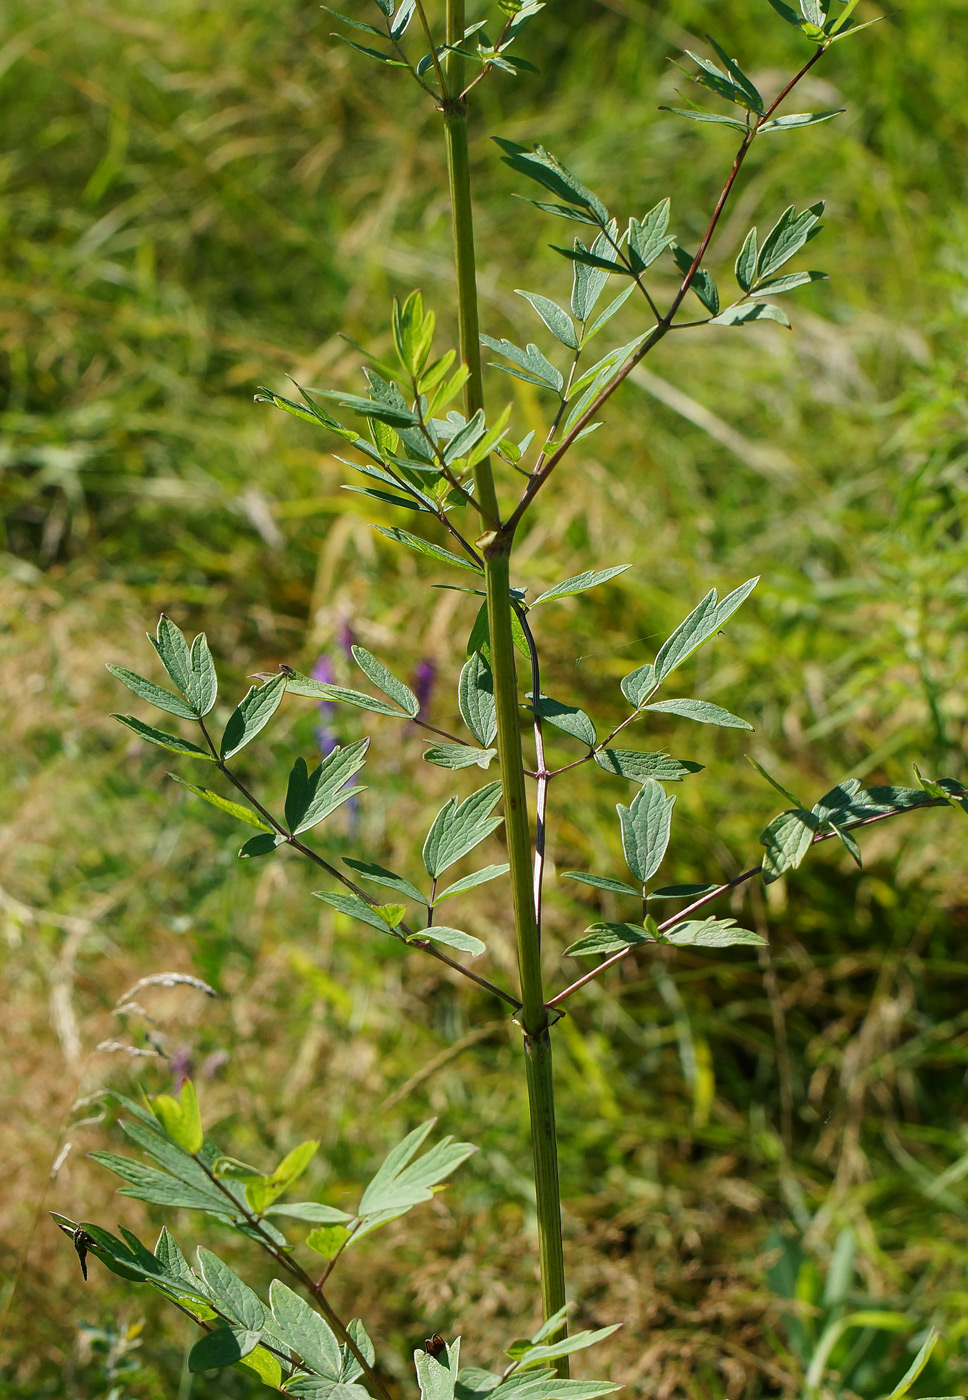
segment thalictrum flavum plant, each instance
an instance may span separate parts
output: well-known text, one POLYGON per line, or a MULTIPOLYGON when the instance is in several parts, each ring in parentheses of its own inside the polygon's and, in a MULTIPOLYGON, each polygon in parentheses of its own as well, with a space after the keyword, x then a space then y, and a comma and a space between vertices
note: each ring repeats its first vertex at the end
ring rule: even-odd
MULTIPOLYGON (((360 392, 298 388, 298 398, 262 389, 256 398, 311 424, 338 444, 355 490, 407 523, 375 526, 383 536, 434 561, 434 580, 482 599, 456 682, 461 734, 430 722, 418 697, 383 660, 357 645, 352 653, 368 689, 345 689, 285 667, 255 684, 223 723, 215 724, 219 680, 204 634, 191 641, 164 615, 151 642, 174 690, 119 666, 109 668, 139 699, 194 728, 190 739, 131 716, 117 716, 137 737, 218 774, 218 788, 172 775, 198 797, 254 828, 238 855, 266 859, 287 846, 327 877, 316 897, 362 926, 378 957, 382 939, 396 939, 469 979, 520 1026, 531 1128, 543 1324, 531 1338, 512 1343, 502 1370, 460 1369, 459 1395, 537 1400, 593 1400, 618 1385, 568 1379, 568 1356, 615 1329, 568 1335, 551 1048, 564 1003, 636 949, 661 944, 716 949, 764 941, 710 907, 749 880, 771 882, 796 869, 814 844, 838 840, 860 864, 859 829, 917 808, 968 805, 968 791, 956 780, 918 778, 919 787, 864 787, 852 777, 837 782, 817 800, 789 793, 760 768, 786 805, 760 835, 761 857, 733 879, 664 886, 654 883, 670 842, 675 798, 666 789, 698 772, 698 764, 627 744, 655 712, 741 732, 751 725, 708 699, 674 694, 673 672, 724 629, 758 582, 751 578, 708 593, 659 648, 620 682, 628 714, 603 737, 590 714, 544 693, 535 624, 556 600, 605 584, 629 565, 609 562, 531 597, 528 578, 515 570, 514 543, 581 461, 580 446, 632 369, 671 335, 715 328, 752 335, 761 321, 790 325, 778 298, 825 277, 799 256, 821 231, 822 203, 779 211, 768 230, 751 227, 734 262, 735 286, 720 290, 706 263, 753 142, 795 140, 797 129, 835 119, 836 110, 797 111, 800 81, 864 28, 852 0, 749 0, 795 33, 804 58, 773 96, 763 96, 740 63, 710 36, 709 55, 687 53, 684 71, 704 101, 670 109, 688 120, 733 128, 737 151, 697 244, 682 243, 670 198, 622 216, 544 146, 494 138, 532 208, 580 229, 555 249, 569 269, 570 299, 522 290, 522 345, 481 332, 467 129, 480 82, 527 77, 519 42, 544 4, 505 0, 468 24, 463 1, 376 0, 368 16, 355 0, 341 41, 420 86, 440 118, 448 163, 460 347, 437 353, 435 316, 419 290, 392 306, 390 357, 364 351, 360 392), (314 767, 295 756, 281 810, 254 791, 234 760, 270 722, 286 696, 346 705, 420 727, 428 739, 424 760, 446 770, 489 770, 497 776, 440 808, 408 873, 396 873, 357 849, 330 860, 312 846, 312 830, 358 794, 370 738, 335 747, 314 767), (617 811, 627 873, 568 870, 564 876, 624 902, 624 920, 592 922, 564 956, 594 960, 589 970, 544 984, 540 938, 548 831, 567 772, 590 762, 634 794, 617 811), (441 905, 497 879, 506 883, 519 980, 509 989, 486 966, 487 945, 441 905), (482 348, 494 369, 534 388, 547 406, 542 432, 518 436, 513 409, 487 411, 482 348), (450 880, 446 872, 501 828, 506 858, 450 880), (635 338, 600 352, 611 317, 633 299, 641 318, 635 338), (574 745, 571 761, 549 764, 549 728, 574 745)), ((229 1157, 207 1136, 191 1082, 142 1104, 116 1094, 124 1131, 153 1164, 102 1151, 94 1156, 124 1180, 123 1194, 166 1207, 203 1211, 269 1254, 276 1274, 265 1301, 217 1256, 201 1246, 191 1266, 166 1228, 152 1252, 132 1234, 54 1216, 73 1241, 85 1273, 89 1254, 126 1279, 150 1284, 201 1327, 191 1369, 243 1366, 285 1395, 332 1400, 389 1400, 376 1352, 362 1322, 340 1318, 328 1296, 329 1281, 342 1256, 380 1226, 423 1203, 475 1149, 445 1137, 427 1144, 434 1122, 420 1124, 392 1150, 352 1212, 292 1195, 318 1144, 302 1142, 269 1171, 229 1157), (285 1234, 286 1221, 312 1227, 297 1248, 285 1234)), ((423 1400, 454 1400, 461 1342, 433 1337, 413 1354, 423 1400)))

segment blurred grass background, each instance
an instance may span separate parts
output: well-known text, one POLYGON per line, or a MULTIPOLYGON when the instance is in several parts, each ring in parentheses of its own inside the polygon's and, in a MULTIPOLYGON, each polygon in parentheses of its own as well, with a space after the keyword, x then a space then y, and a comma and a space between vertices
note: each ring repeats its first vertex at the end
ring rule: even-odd
MULTIPOLYGON (((426 589, 445 575, 384 542, 317 436, 250 401, 257 382, 357 385, 359 359, 337 332, 382 349, 390 299, 419 285, 438 311, 442 346, 453 333, 446 184, 436 115, 397 77, 329 39, 330 19, 306 4, 87 3, 45 10, 8 0, 0 59, 3 566, 0 665, 5 706, 0 851, 7 1084, 1 1266, 11 1307, 0 1373, 3 1400, 250 1396, 261 1389, 241 1376, 188 1377, 189 1323, 94 1267, 87 1287, 44 1208, 153 1233, 161 1217, 121 1197, 83 1154, 120 1136, 76 1101, 107 1083, 156 1091, 171 1082, 165 1061, 95 1050, 105 1040, 146 1048, 145 1023, 110 1009, 140 976, 175 969, 212 981, 218 1002, 186 989, 142 993, 153 1038, 197 1074, 207 1121, 228 1150, 269 1164, 302 1137, 322 1139, 312 1189, 341 1204, 396 1137, 429 1115, 482 1149, 443 1196, 351 1255, 338 1290, 344 1311, 363 1313, 403 1394, 409 1349, 429 1332, 464 1333, 469 1358, 487 1366, 534 1318, 534 1262, 519 1049, 497 1008, 424 962, 366 942, 308 896, 318 881, 292 860, 240 866, 237 829, 164 778, 175 763, 133 744, 106 713, 127 704, 103 663, 150 667, 142 633, 162 609, 209 636, 230 698, 253 671, 327 658, 344 681, 349 634, 406 673, 436 666, 435 717, 447 724, 473 600, 426 589), (48 1183, 66 1133, 72 1150, 48 1183)), ((708 765, 681 790, 667 881, 702 880, 746 868, 777 802, 742 758, 746 748, 810 801, 843 776, 907 783, 912 768, 963 778, 966 592, 964 335, 968 233, 965 211, 964 0, 912 0, 824 61, 798 105, 848 108, 839 121, 756 146, 712 263, 726 274, 748 226, 824 197, 828 224, 809 261, 835 278, 789 297, 794 334, 770 326, 667 341, 547 495, 519 554, 519 582, 537 588, 593 565, 633 564, 616 582, 540 615, 548 689, 610 723, 618 684, 705 592, 762 573, 760 589, 683 683, 752 720, 753 737, 659 721, 651 743, 708 765)), ((643 1397, 798 1396, 826 1313, 822 1285, 838 1237, 856 1242, 849 1296, 907 1316, 898 1333, 851 1333, 832 1358, 826 1394, 884 1395, 932 1320, 945 1338, 916 1395, 965 1389, 968 1138, 964 1123, 968 903, 960 816, 932 811, 870 832, 861 873, 826 845, 793 880, 742 897, 732 912, 770 932, 769 953, 632 959, 572 1006, 557 1035, 567 1247, 580 1324, 626 1323, 595 1360, 643 1397)), ((770 91, 802 54, 764 0, 556 1, 532 24, 524 49, 542 76, 480 85, 475 148, 484 329, 545 342, 513 288, 566 297, 569 273, 547 247, 565 228, 521 204, 485 133, 546 143, 617 210, 640 213, 671 192, 676 232, 694 244, 733 156, 732 137, 656 111, 684 82, 667 60, 711 30, 770 91)), ((416 736, 374 719, 369 793, 320 843, 407 869, 434 811, 463 781, 421 764, 416 736)), ((582 769, 561 801, 550 854, 554 868, 621 869, 614 809, 628 785, 582 769)), ((247 771, 275 799, 293 754, 313 752, 318 715, 292 701, 247 771)), ((607 905, 550 880, 548 979, 561 986, 560 949, 607 905)), ((490 942, 489 974, 509 979, 513 957, 498 889, 459 911, 490 942)), ((542 403, 495 374, 491 404, 513 397, 522 430, 541 422, 542 403)), ((176 1223, 181 1243, 225 1244, 193 1217, 176 1223)), ((631 302, 614 324, 616 345, 638 330, 631 302)), ((341 739, 363 732, 351 711, 334 720, 341 739)))

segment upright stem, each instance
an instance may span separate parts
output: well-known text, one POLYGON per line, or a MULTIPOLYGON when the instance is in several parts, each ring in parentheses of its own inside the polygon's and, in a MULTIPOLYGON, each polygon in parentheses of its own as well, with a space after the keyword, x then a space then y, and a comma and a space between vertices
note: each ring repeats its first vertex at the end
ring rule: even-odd
MULTIPOLYGON (((510 557, 515 530, 501 526, 487 529, 477 544, 484 558, 498 752, 500 761, 522 1006, 517 1018, 524 1034, 532 1142, 543 1307, 546 1318, 565 1304, 565 1289, 549 1011, 545 1008, 533 883, 532 853, 511 620, 510 557)), ((448 53, 445 64, 447 91, 442 97, 448 160, 456 264, 461 355, 470 370, 465 392, 466 415, 470 418, 484 403, 468 148, 466 103, 459 96, 463 89, 464 64, 458 55, 448 53)), ((491 464, 488 458, 475 468, 475 496, 492 522, 501 520, 491 464)), ((464 0, 446 0, 447 43, 460 43, 464 29, 464 0)), ((567 1374, 567 1362, 563 1358, 559 1373, 567 1374)))

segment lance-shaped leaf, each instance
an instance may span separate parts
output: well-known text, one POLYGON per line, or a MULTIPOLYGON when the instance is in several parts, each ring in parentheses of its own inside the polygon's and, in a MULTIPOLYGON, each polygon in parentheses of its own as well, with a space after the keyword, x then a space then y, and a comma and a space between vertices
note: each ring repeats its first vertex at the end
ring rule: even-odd
POLYGON ((282 1216, 320 1224, 346 1224, 354 1218, 349 1214, 336 1208, 315 1202, 294 1202, 271 1205, 264 1213, 268 1216, 282 1216))
POLYGON ((705 111, 697 107, 684 109, 661 104, 657 110, 666 111, 675 115, 679 115, 691 120, 703 123, 726 125, 744 133, 748 130, 746 122, 724 115, 705 111))
POLYGON ((523 350, 505 339, 497 340, 481 334, 480 342, 512 362, 510 366, 490 362, 493 367, 522 380, 533 383, 560 394, 565 381, 561 373, 542 353, 536 345, 529 343, 523 350))
MULTIPOLYGON (((597 738, 595 727, 589 716, 578 707, 570 706, 543 695, 534 708, 535 712, 554 727, 576 738, 590 748, 594 748, 597 738)), ((533 694, 527 691, 527 698, 533 702, 533 694)))
POLYGON ((221 1325, 201 1338, 191 1349, 188 1358, 188 1370, 194 1373, 223 1368, 240 1362, 260 1344, 261 1335, 259 1331, 225 1325, 221 1325))
POLYGON ((568 313, 549 299, 538 294, 516 289, 516 293, 528 301, 541 319, 557 340, 572 350, 578 350, 578 340, 574 325, 568 313))
POLYGON ((221 759, 226 762, 250 742, 264 728, 278 708, 286 689, 287 678, 284 673, 273 678, 261 686, 251 688, 228 721, 221 742, 221 759))
POLYGON ((159 619, 155 638, 148 634, 148 640, 157 653, 171 679, 184 696, 188 696, 192 674, 191 654, 189 646, 182 631, 163 613, 159 619))
MULTIPOLYGON (((356 895, 325 891, 315 891, 313 895, 338 911, 384 933, 394 932, 373 906, 368 904, 356 895)), ((403 936, 395 934, 398 938, 403 936)))
POLYGON ((140 698, 160 709, 177 717, 194 720, 198 717, 193 707, 179 696, 147 679, 121 666, 110 663, 106 667, 112 675, 123 683, 140 698))
POLYGON ((486 951, 486 945, 479 939, 461 930, 441 925, 433 925, 419 930, 408 937, 408 942, 424 939, 451 947, 459 951, 465 952, 477 957, 486 951))
POLYGON ((766 302, 745 302, 741 304, 727 307, 708 324, 720 326, 741 326, 761 321, 772 321, 790 329, 790 321, 781 308, 766 302))
POLYGON ((90 1156, 129 1183, 119 1190, 119 1194, 161 1205, 208 1211, 219 1214, 231 1214, 231 1205, 216 1188, 204 1189, 199 1185, 178 1180, 167 1172, 158 1170, 109 1152, 97 1151, 90 1156))
POLYGON ((389 701, 339 686, 317 681, 298 672, 290 671, 285 675, 287 692, 302 696, 349 704, 357 708, 395 718, 403 718, 400 708, 389 701))
POLYGON ((829 275, 821 271, 811 270, 794 273, 790 273, 771 278, 758 283, 755 289, 757 295, 763 294, 777 295, 820 280, 829 280, 829 275))
POLYGON ((763 863, 763 883, 770 884, 787 871, 798 867, 812 843, 814 835, 821 826, 820 819, 814 813, 798 809, 794 809, 780 814, 772 820, 760 835, 759 841, 765 848, 763 863))
POLYGON ((668 942, 677 946, 725 947, 743 944, 763 945, 767 941, 759 934, 736 926, 736 921, 731 918, 719 918, 712 916, 702 920, 690 920, 676 925, 661 935, 668 942))
POLYGON ((486 422, 483 410, 479 409, 448 441, 443 451, 443 457, 446 464, 450 465, 470 452, 483 437, 486 430, 486 422))
POLYGON ((190 648, 190 669, 188 689, 186 693, 191 704, 202 717, 208 714, 214 706, 218 691, 217 674, 206 637, 204 633, 195 636, 190 648))
POLYGON ((497 781, 488 785, 472 795, 459 805, 456 797, 451 798, 436 817, 423 846, 423 860, 428 873, 435 879, 452 864, 473 849, 501 824, 503 818, 490 815, 501 794, 501 783, 497 781))
POLYGON ((754 225, 748 233, 736 260, 734 268, 737 281, 744 292, 749 292, 755 279, 758 254, 757 239, 757 229, 754 225))
MULTIPOLYGON (((372 1367, 375 1363, 375 1348, 360 1319, 352 1319, 348 1325, 347 1331, 366 1362, 372 1367)), ((341 1348, 342 1360, 341 1380, 348 1383, 353 1381, 363 1374, 363 1369, 345 1342, 341 1348)))
POLYGON ((635 285, 631 284, 618 294, 595 319, 589 327, 583 339, 583 344, 585 344, 598 333, 617 312, 631 296, 635 290, 635 285))
POLYGON ((295 760, 290 776, 285 806, 286 820, 292 834, 297 834, 312 828, 353 796, 365 790, 362 786, 346 787, 347 781, 364 766, 369 739, 363 738, 344 748, 336 746, 311 774, 302 758, 295 760))
POLYGON ((131 716, 112 714, 112 718, 116 719, 143 740, 173 752, 214 762, 213 755, 191 742, 148 725, 131 716))
POLYGON ((715 588, 711 590, 702 601, 675 630, 660 649, 655 662, 655 680, 661 682, 694 651, 717 632, 725 622, 750 594, 758 581, 758 577, 754 577, 738 587, 720 601, 715 588))
POLYGON ((759 127, 760 134, 770 131, 792 129, 811 125, 826 121, 844 113, 844 109, 832 109, 813 113, 793 113, 777 116, 759 127))
MULTIPOLYGON (((573 285, 570 304, 572 313, 582 325, 587 322, 608 280, 608 271, 575 258, 573 269, 573 285)), ((579 239, 575 241, 575 252, 591 253, 594 258, 603 257, 613 249, 618 240, 618 224, 614 220, 596 237, 589 250, 579 239)))
POLYGON ((650 778, 662 781, 680 781, 689 774, 701 771, 704 765, 672 758, 664 752, 650 753, 620 749, 605 748, 594 753, 595 762, 606 772, 641 783, 650 778))
MULTIPOLYGON (((720 299, 715 282, 707 270, 699 266, 692 278, 691 289, 706 308, 715 316, 720 311, 720 299)), ((695 257, 677 243, 673 248, 673 257, 681 272, 687 274, 692 266, 695 257)))
POLYGON ((476 765, 485 770, 497 755, 497 749, 493 748, 481 749, 471 745, 446 744, 432 746, 425 750, 423 756, 424 760, 440 767, 457 770, 476 765))
POLYGON ((482 569, 476 564, 399 527, 374 526, 378 533, 432 559, 477 573, 483 573, 482 569))
POLYGON ((363 647, 353 645, 352 654, 358 665, 381 692, 391 698, 409 717, 414 718, 419 714, 420 704, 412 690, 395 676, 363 647))
POLYGON ((620 1384, 603 1381, 584 1381, 554 1378, 537 1370, 526 1372, 519 1377, 515 1371, 494 1394, 495 1400, 592 1400, 621 1388, 620 1384))
POLYGON ((644 710, 672 714, 699 722, 725 727, 751 730, 752 726, 748 722, 717 705, 705 701, 688 698, 674 698, 645 705, 644 710))
POLYGON ((341 1367, 341 1351, 336 1336, 326 1322, 304 1299, 278 1280, 273 1280, 269 1294, 276 1335, 297 1355, 305 1367, 334 1382, 339 1382, 341 1367))
POLYGON ((429 903, 427 896, 408 880, 375 863, 361 861, 353 858, 344 857, 342 861, 363 879, 379 886, 391 889, 407 898, 423 904, 429 903))
POLYGON ((493 680, 490 668, 479 651, 474 651, 462 669, 459 680, 458 697, 460 711, 466 725, 480 745, 486 749, 494 742, 497 732, 496 705, 493 694, 493 680))
POLYGON ((654 931, 655 926, 653 921, 649 921, 651 927, 622 923, 598 922, 589 926, 584 937, 565 950, 566 956, 603 955, 614 953, 624 948, 657 941, 654 931))
POLYGON ((434 1187, 478 1150, 467 1142, 456 1142, 448 1135, 420 1157, 413 1160, 437 1121, 433 1118, 410 1133, 390 1152, 364 1192, 358 1211, 360 1217, 390 1210, 406 1210, 417 1204, 431 1199, 434 1187))
POLYGON ((514 1343, 506 1352, 517 1364, 518 1372, 585 1349, 613 1334, 622 1324, 618 1323, 601 1329, 580 1331, 557 1341, 546 1342, 514 1343))
POLYGON ((502 159, 513 169, 542 185, 566 203, 587 211, 603 228, 609 221, 608 211, 600 199, 584 185, 549 152, 539 145, 530 149, 515 142, 495 137, 496 143, 505 153, 502 159))
POLYGON ((633 875, 644 884, 654 875, 662 860, 670 840, 671 815, 676 800, 674 796, 667 797, 661 785, 655 779, 647 779, 629 807, 617 806, 621 826, 623 849, 628 866, 633 875))
POLYGON ((657 682, 655 666, 649 663, 640 667, 622 679, 621 684, 622 693, 633 707, 637 709, 641 706, 645 698, 656 688, 657 682))
POLYGON ((266 855, 273 853, 279 846, 286 843, 286 837, 278 833, 270 832, 260 832, 259 834, 246 841, 237 853, 240 859, 249 859, 266 855))
POLYGON ((169 773, 168 777, 214 807, 263 832, 272 832, 273 829, 250 809, 229 800, 214 791, 202 788, 188 782, 176 774, 169 773))
POLYGON ((589 571, 570 577, 539 595, 531 604, 532 608, 542 603, 555 599, 573 595, 585 591, 610 580, 629 569, 631 565, 621 565, 601 570, 589 571))
POLYGON ((420 1390, 421 1400, 454 1400, 459 1368, 460 1336, 444 1348, 438 1357, 418 1348, 414 1351, 413 1356, 420 1390))
POLYGON ((790 206, 785 210, 767 236, 760 250, 757 265, 757 277, 761 280, 772 275, 807 243, 820 232, 820 219, 824 210, 824 204, 821 200, 798 215, 794 206, 790 206))
POLYGON ((642 898, 642 889, 610 877, 598 876, 575 871, 564 871, 562 876, 601 890, 642 898))
POLYGON ((258 403, 268 403, 297 418, 315 425, 324 427, 345 439, 352 440, 356 438, 355 430, 344 428, 330 415, 312 402, 307 396, 305 404, 299 404, 273 392, 264 386, 259 386, 253 400, 258 403))
POLYGON ((437 894, 434 903, 438 904, 445 899, 453 897, 479 885, 500 877, 509 871, 510 867, 507 863, 490 865, 460 879, 437 894))
POLYGON ((686 50, 687 55, 696 63, 700 70, 697 74, 688 75, 700 85, 733 103, 758 114, 762 114, 762 100, 752 83, 742 73, 737 66, 714 41, 709 39, 729 68, 729 74, 723 72, 714 63, 686 50))

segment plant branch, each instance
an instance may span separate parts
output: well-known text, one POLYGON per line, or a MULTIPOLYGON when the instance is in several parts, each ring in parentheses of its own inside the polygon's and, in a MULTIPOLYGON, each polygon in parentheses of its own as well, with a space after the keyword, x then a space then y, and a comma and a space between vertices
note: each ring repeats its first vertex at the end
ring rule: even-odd
MULTIPOLYGON (((368 905, 375 908, 376 900, 324 858, 289 832, 258 800, 250 790, 229 768, 220 757, 204 722, 199 720, 200 727, 219 770, 236 789, 288 845, 333 877, 368 905)), ((412 938, 413 929, 402 923, 398 926, 407 936, 405 940, 410 946, 418 947, 440 962, 450 967, 517 1010, 521 1004, 512 996, 443 953, 427 940, 412 938)))
POLYGON ((242 1215, 250 1226, 258 1235, 263 1246, 280 1268, 285 1269, 310 1293, 326 1320, 334 1329, 351 1352, 374 1390, 385 1400, 393 1400, 387 1388, 375 1373, 323 1291, 322 1284, 314 1282, 310 1275, 288 1254, 278 1246, 265 1229, 259 1216, 253 1212, 234 1195, 198 1154, 191 1154, 215 1187, 231 1202, 233 1211, 242 1215))
POLYGON ((577 421, 559 446, 532 475, 518 504, 508 520, 508 528, 515 529, 538 492, 582 432, 636 366, 645 358, 673 327, 673 318, 688 292, 705 256, 750 147, 760 129, 770 118, 789 94, 814 66, 826 50, 824 45, 816 51, 787 84, 743 138, 695 256, 681 283, 669 309, 643 343, 619 369, 577 421))
MULTIPOLYGON (((690 904, 658 925, 658 930, 661 934, 671 929, 688 917, 724 894, 762 873, 762 864, 747 870, 710 890, 690 904)), ((546 1003, 548 1008, 555 1008, 581 988, 621 961, 634 949, 632 945, 616 953, 585 974, 546 1003)), ((850 831, 896 817, 914 810, 950 805, 942 797, 921 802, 917 807, 901 808, 842 824, 841 830, 850 831)), ((811 846, 832 839, 838 834, 833 829, 814 833, 811 846)))

